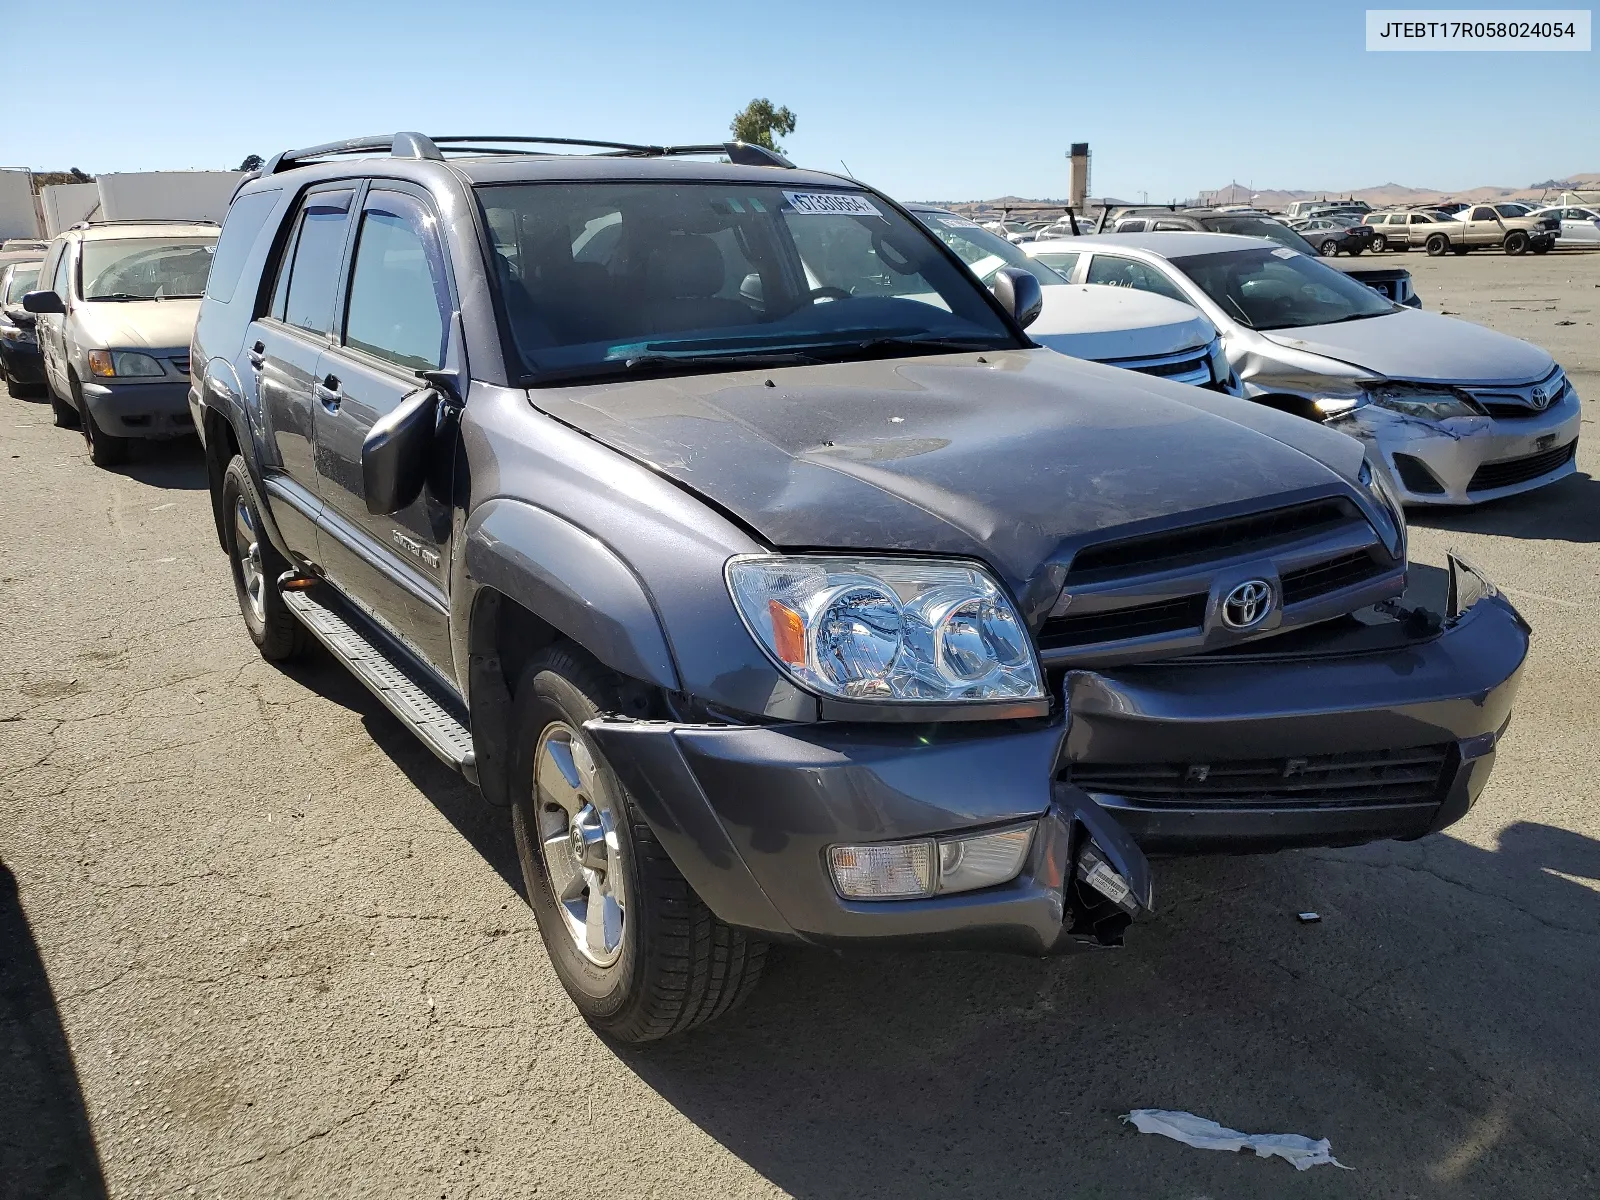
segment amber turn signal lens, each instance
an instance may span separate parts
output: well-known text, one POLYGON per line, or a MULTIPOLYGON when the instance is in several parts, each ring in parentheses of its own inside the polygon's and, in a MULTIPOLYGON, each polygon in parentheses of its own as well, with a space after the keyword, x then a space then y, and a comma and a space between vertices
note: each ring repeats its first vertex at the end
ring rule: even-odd
POLYGON ((115 372, 111 354, 108 350, 92 350, 87 354, 91 373, 98 377, 115 377, 115 372))
POLYGON ((779 658, 789 665, 803 668, 807 663, 804 623, 800 615, 777 599, 770 599, 768 605, 774 633, 774 648, 779 658))

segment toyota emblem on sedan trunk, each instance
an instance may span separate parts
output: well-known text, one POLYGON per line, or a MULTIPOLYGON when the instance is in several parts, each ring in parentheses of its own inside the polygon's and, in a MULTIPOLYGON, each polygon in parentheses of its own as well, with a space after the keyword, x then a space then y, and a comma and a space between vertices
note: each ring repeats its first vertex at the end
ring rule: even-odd
POLYGON ((1254 579, 1240 584, 1232 589, 1222 601, 1221 614, 1224 624, 1233 629, 1247 629, 1257 624, 1267 616, 1272 606, 1272 587, 1266 580, 1254 579))

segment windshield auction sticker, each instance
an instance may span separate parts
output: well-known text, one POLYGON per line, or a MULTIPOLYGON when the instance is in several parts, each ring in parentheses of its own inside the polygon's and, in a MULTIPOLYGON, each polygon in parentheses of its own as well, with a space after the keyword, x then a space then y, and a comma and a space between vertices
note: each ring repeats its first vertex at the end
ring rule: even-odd
POLYGON ((881 212, 869 199, 860 194, 831 192, 815 193, 784 191, 783 196, 794 212, 805 215, 883 216, 881 212))
POLYGON ((1366 10, 1366 49, 1372 51, 1591 51, 1591 10, 1366 10))

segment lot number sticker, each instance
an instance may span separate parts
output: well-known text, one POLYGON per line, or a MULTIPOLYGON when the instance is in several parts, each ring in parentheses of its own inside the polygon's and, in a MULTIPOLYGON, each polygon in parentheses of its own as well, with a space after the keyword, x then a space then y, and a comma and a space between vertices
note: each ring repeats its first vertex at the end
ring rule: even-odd
POLYGON ((939 217, 937 219, 940 224, 948 228, 978 228, 977 223, 960 217, 939 217))
POLYGON ((860 194, 840 193, 812 193, 784 191, 783 196, 795 213, 805 215, 824 215, 883 216, 870 200, 860 194))

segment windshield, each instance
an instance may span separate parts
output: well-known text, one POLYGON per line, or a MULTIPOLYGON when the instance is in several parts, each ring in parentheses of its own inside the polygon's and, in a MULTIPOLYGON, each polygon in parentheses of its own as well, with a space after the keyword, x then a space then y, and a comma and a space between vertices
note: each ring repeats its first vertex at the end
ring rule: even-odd
POLYGON ((199 297, 204 292, 216 237, 193 236, 181 239, 154 238, 87 240, 82 244, 80 277, 84 300, 145 300, 199 297))
POLYGON ((920 228, 870 196, 858 191, 794 191, 766 185, 641 182, 488 185, 477 189, 492 234, 506 317, 526 365, 536 375, 558 378, 619 374, 667 362, 708 364, 734 357, 787 355, 790 361, 827 361, 915 343, 929 351, 1020 346, 982 289, 920 228))
POLYGON ((948 213, 916 212, 918 219, 965 262, 984 284, 990 284, 1001 267, 1012 266, 1031 271, 1042 285, 1066 283, 1048 267, 1032 259, 1016 245, 969 220, 948 213))
POLYGON ((1209 231, 1265 238, 1303 254, 1315 256, 1317 252, 1308 241, 1299 234, 1279 222, 1260 217, 1230 216, 1228 217, 1205 217, 1202 222, 1209 231))
POLYGON ((26 293, 35 290, 40 272, 40 264, 32 264, 27 266, 18 266, 13 269, 4 295, 0 297, 0 304, 18 304, 26 293))
POLYGON ((1174 258, 1174 264, 1234 319, 1260 331, 1335 323, 1394 313, 1397 308, 1371 289, 1311 257, 1284 249, 1259 248, 1174 258))

